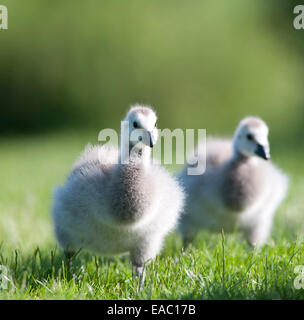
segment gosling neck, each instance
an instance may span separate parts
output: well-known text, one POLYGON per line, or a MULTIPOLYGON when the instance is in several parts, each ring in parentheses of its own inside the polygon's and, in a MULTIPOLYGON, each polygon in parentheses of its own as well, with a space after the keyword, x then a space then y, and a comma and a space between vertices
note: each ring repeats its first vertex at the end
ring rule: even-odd
POLYGON ((119 163, 122 164, 128 164, 132 166, 137 165, 147 167, 150 165, 151 161, 151 148, 147 146, 140 143, 134 146, 130 146, 128 155, 120 155, 119 163))
POLYGON ((249 161, 250 157, 242 153, 238 150, 236 146, 234 146, 233 154, 232 158, 232 162, 235 163, 239 163, 239 164, 249 161))
POLYGON ((142 144, 137 144, 139 145, 136 145, 132 148, 130 148, 130 153, 129 151, 130 157, 130 162, 131 164, 140 165, 147 167, 150 165, 151 161, 151 148, 147 146, 142 144))

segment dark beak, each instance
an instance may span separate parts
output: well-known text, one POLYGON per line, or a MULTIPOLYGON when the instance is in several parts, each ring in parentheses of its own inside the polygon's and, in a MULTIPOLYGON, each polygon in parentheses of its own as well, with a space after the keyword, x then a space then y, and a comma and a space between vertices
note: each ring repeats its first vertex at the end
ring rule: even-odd
POLYGON ((156 142, 154 136, 153 137, 153 132, 148 131, 144 131, 143 135, 142 135, 141 139, 138 139, 141 141, 146 145, 152 148, 153 148, 156 142))
POLYGON ((154 145, 153 144, 151 133, 149 134, 150 142, 150 146, 152 149, 154 145))
POLYGON ((153 132, 149 132, 150 146, 152 149, 156 143, 156 140, 153 134, 153 132))
POLYGON ((265 147, 259 144, 258 143, 255 153, 256 155, 265 160, 269 160, 270 159, 270 155, 268 151, 267 153, 265 150, 265 147))

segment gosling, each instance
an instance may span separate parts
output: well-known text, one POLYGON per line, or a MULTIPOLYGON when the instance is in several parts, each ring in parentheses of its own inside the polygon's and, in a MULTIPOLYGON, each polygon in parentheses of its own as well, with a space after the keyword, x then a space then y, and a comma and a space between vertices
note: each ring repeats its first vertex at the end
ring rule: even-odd
POLYGON ((187 175, 187 164, 179 176, 187 194, 187 201, 185 207, 185 213, 182 217, 179 229, 186 245, 193 240, 200 228, 218 232, 223 230, 228 233, 232 232, 237 228, 244 233, 247 240, 252 246, 260 246, 264 244, 270 235, 275 211, 286 196, 288 185, 288 178, 270 162, 270 151, 268 137, 269 130, 264 121, 256 117, 247 117, 241 121, 235 133, 233 140, 216 138, 207 139, 206 150, 206 170, 204 174, 199 176, 187 175))
POLYGON ((167 234, 176 227, 184 202, 184 193, 177 180, 161 167, 152 162, 151 151, 158 138, 157 119, 155 112, 149 107, 136 105, 127 114, 125 120, 129 129, 127 135, 122 131, 121 141, 129 141, 129 161, 123 161, 121 153, 115 148, 103 146, 88 146, 74 165, 64 185, 55 189, 52 213, 57 241, 68 257, 76 251, 83 248, 102 255, 112 255, 129 253, 135 274, 144 282, 144 267, 146 262, 154 258, 160 251, 167 234))

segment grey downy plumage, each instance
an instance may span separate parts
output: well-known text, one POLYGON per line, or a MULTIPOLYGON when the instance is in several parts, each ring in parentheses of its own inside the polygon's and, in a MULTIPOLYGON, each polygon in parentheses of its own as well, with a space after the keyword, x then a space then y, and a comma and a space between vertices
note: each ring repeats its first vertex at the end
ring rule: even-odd
POLYGON ((270 235, 275 211, 286 195, 288 184, 288 177, 278 169, 270 161, 270 156, 268 136, 268 128, 264 121, 256 117, 247 117, 241 121, 235 133, 233 140, 229 139, 213 138, 207 139, 206 151, 206 170, 204 174, 199 176, 187 175, 187 165, 179 176, 187 194, 185 209, 179 228, 186 242, 191 242, 200 228, 216 231, 232 232, 237 228, 243 231, 250 244, 257 246, 264 244, 270 235))
POLYGON ((81 248, 88 249, 98 254, 107 255, 130 253, 132 263, 136 270, 136 274, 142 276, 144 263, 155 257, 161 250, 165 236, 175 228, 184 203, 184 193, 177 180, 173 177, 163 168, 153 163, 151 156, 151 148, 156 143, 158 132, 156 125, 156 113, 149 107, 136 105, 130 109, 125 119, 129 122, 130 158, 128 164, 121 164, 119 151, 115 148, 104 146, 88 146, 74 165, 64 185, 59 187, 55 190, 52 214, 54 222, 56 237, 62 249, 69 253, 81 248), (142 130, 143 136, 139 136, 137 142, 130 138, 136 130, 142 130), (145 134, 147 139, 142 139, 145 134))

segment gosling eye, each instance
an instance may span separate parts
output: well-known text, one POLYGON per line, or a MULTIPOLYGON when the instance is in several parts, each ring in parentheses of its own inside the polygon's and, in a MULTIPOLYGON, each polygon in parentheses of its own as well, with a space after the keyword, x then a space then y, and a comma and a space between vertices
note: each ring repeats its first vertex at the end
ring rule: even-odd
POLYGON ((254 139, 253 135, 251 134, 247 134, 247 138, 249 141, 253 141, 254 139))
POLYGON ((133 124, 134 128, 138 128, 138 124, 135 120, 133 124))

